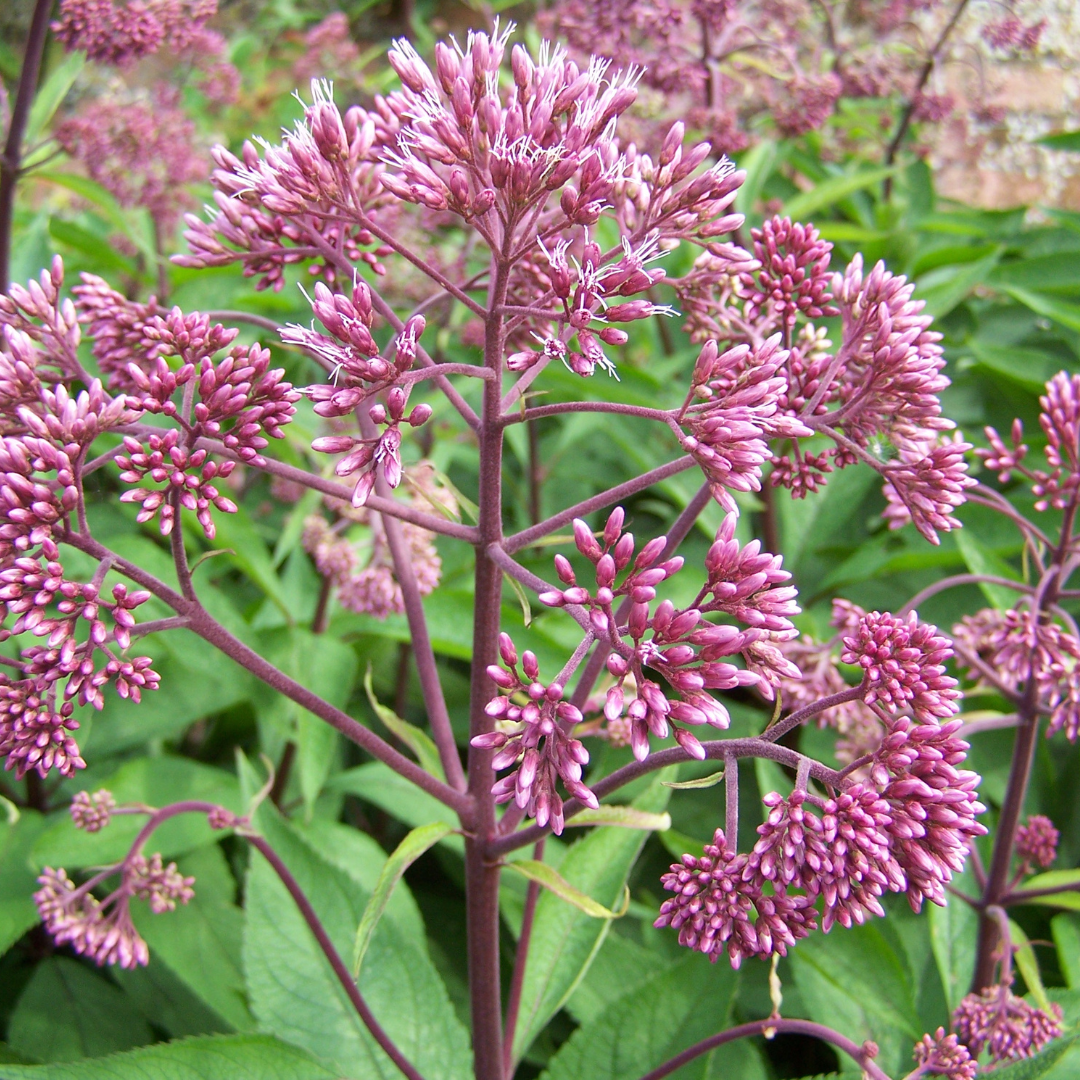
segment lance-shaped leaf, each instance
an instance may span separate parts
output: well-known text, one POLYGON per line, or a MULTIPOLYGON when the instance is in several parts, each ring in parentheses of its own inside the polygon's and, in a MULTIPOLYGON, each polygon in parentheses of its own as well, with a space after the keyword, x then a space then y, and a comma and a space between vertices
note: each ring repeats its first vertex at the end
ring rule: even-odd
POLYGON ((602 804, 595 809, 585 809, 566 821, 567 826, 611 826, 654 831, 664 831, 671 828, 671 819, 668 813, 653 813, 635 808, 631 806, 602 804))
POLYGON ((358 977, 366 953, 377 925, 386 908, 395 887, 410 865, 453 830, 445 823, 437 822, 411 830, 387 860, 361 918, 356 935, 352 965, 354 978, 358 977))
POLYGON ((504 864, 507 868, 512 869, 549 890, 557 896, 576 907, 591 918, 608 919, 619 918, 626 914, 629 904, 629 890, 625 891, 623 901, 619 910, 609 909, 569 883, 553 868, 541 862, 533 860, 520 860, 504 864))
POLYGON ((445 775, 436 745, 429 735, 421 729, 399 717, 393 709, 380 703, 375 695, 372 684, 372 670, 369 662, 363 683, 370 705, 383 724, 402 742, 412 750, 422 768, 439 779, 445 781, 445 775))
POLYGON ((1014 962, 1019 969, 1031 994, 1039 1008, 1048 1013, 1051 1011, 1051 1004, 1042 981, 1038 963, 1032 944, 1024 931, 1014 920, 1009 919, 1009 932, 1014 951, 1014 962))
POLYGON ((677 781, 663 782, 663 786, 676 790, 686 790, 707 789, 719 785, 724 777, 726 771, 722 769, 706 776, 685 781, 677 781))

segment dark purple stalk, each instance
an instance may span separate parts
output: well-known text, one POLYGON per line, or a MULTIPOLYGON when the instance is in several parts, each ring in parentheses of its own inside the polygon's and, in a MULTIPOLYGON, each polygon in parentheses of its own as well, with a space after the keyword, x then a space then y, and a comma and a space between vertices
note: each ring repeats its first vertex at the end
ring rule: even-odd
MULTIPOLYGON (((1038 736, 1040 714, 1038 696, 1039 692, 1032 660, 1029 666, 1023 696, 1017 707, 1018 728, 1006 791, 998 822, 987 880, 981 896, 981 915, 975 969, 972 982, 972 992, 980 992, 993 983, 996 950, 1000 934, 996 921, 987 914, 988 908, 1000 904, 1011 890, 1010 875, 1017 833, 1025 802, 1038 736)), ((1054 550, 1051 565, 1043 575, 1031 601, 1036 616, 1055 605, 1059 589, 1064 585, 1063 567, 1071 545, 1077 506, 1076 493, 1064 514, 1058 544, 1054 550)))
POLYGON ((52 0, 36 0, 14 103, 11 113, 6 140, 0 162, 0 292, 6 292, 9 284, 15 190, 17 185, 22 161, 23 140, 37 86, 48 31, 52 0))
POLYGON ((694 459, 687 455, 581 502, 546 519, 537 525, 507 537, 501 545, 506 552, 512 553, 531 544, 570 522, 575 518, 608 507, 661 481, 686 470, 694 465, 694 459))
MULTIPOLYGON (((428 719, 448 783, 462 793, 466 787, 465 775, 455 741, 428 629, 419 587, 416 578, 408 545, 400 522, 388 515, 381 520, 394 565, 395 575, 400 586, 410 633, 410 638, 428 719)), ((377 487, 385 487, 386 481, 380 476, 377 482, 377 487)), ((388 500, 389 490, 380 493, 388 500)))
POLYGON ((831 1028, 810 1021, 778 1018, 769 1018, 737 1026, 698 1042, 667 1062, 641 1077, 640 1080, 662 1080, 698 1057, 724 1044, 746 1037, 761 1036, 772 1038, 778 1033, 803 1035, 817 1038, 832 1044, 855 1060, 869 1080, 890 1080, 889 1076, 872 1060, 877 1048, 871 1052, 867 1045, 859 1046, 831 1028))
POLYGON ((668 410, 662 410, 615 402, 591 401, 572 401, 526 409, 523 413, 510 414, 504 422, 508 424, 539 419, 544 417, 581 412, 610 413, 660 421, 664 423, 670 423, 672 413, 668 410))
MULTIPOLYGON (((504 1074, 508 1079, 514 1072, 513 1044, 518 1018, 532 931, 540 890, 539 882, 530 880, 527 889, 520 932, 515 957, 515 961, 507 1000, 504 1036, 504 1074)), ((533 860, 542 862, 546 839, 542 837, 534 846, 533 860)))
POLYGON ((266 840, 260 836, 244 832, 244 836, 260 853, 275 871, 292 898, 358 1015, 378 1044, 408 1080, 424 1080, 421 1075, 388 1036, 371 1011, 313 908, 291 873, 266 840))
POLYGON ((373 756, 448 806, 465 819, 471 818, 472 802, 468 797, 435 778, 396 750, 368 728, 313 693, 269 663, 228 631, 208 614, 197 601, 189 600, 136 565, 117 556, 92 538, 78 534, 68 534, 63 537, 64 542, 97 558, 112 558, 115 569, 158 597, 187 619, 187 627, 273 688, 322 719, 373 756))
MULTIPOLYGON (((466 834, 465 849, 468 961, 475 1075, 486 1080, 502 1080, 504 1073, 499 944, 499 868, 488 858, 487 845, 496 832, 495 802, 491 793, 493 751, 470 746, 468 757, 468 789, 475 811, 471 835, 466 834)), ((484 363, 497 376, 484 384, 482 418, 479 430, 479 521, 480 541, 476 555, 473 642, 470 695, 470 738, 488 732, 492 722, 483 709, 495 690, 486 670, 497 658, 502 592, 502 569, 490 558, 489 549, 502 543, 502 480, 503 430, 500 421, 501 383, 505 344, 505 323, 501 317, 489 317, 485 330, 484 363)), ((487 306, 494 311, 504 303, 508 291, 510 264, 505 254, 512 245, 512 229, 508 229, 500 252, 493 252, 487 306)))
MULTIPOLYGON (((920 98, 933 71, 941 52, 968 4, 968 0, 959 0, 957 5, 930 52, 918 76, 915 87, 902 113, 897 129, 886 150, 884 160, 885 165, 892 165, 909 130, 920 98)), ((892 181, 891 176, 884 179, 884 196, 887 201, 891 197, 892 181)))

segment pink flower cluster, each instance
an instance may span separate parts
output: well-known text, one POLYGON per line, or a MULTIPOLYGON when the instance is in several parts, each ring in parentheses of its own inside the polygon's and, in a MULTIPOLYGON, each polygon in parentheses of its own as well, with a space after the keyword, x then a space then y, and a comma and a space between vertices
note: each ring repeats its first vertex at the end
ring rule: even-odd
POLYGON ((885 913, 879 901, 886 891, 905 892, 915 911, 926 897, 939 905, 945 902, 944 886, 962 867, 971 839, 987 831, 975 819, 984 808, 974 798, 979 777, 956 767, 963 762, 968 745, 955 738, 959 722, 915 726, 901 717, 895 721, 872 760, 868 784, 852 783, 825 799, 798 788, 786 798, 775 792, 765 797, 767 817, 749 854, 735 854, 719 831, 701 859, 687 854, 661 881, 674 896, 663 903, 655 925, 678 928, 680 943, 717 959, 724 950, 736 968, 746 956, 786 955, 786 949, 817 927, 817 903, 821 904, 821 929, 827 933, 836 922, 847 927, 885 913))
POLYGON ((1052 1005, 1053 1013, 1049 1014, 1014 995, 1006 982, 979 994, 968 994, 954 1011, 953 1022, 958 1040, 967 1046, 973 1056, 977 1057, 986 1049, 992 1062, 1031 1057, 1051 1040, 1062 1034, 1060 1005, 1052 1005))
POLYGON ((125 4, 113 0, 61 0, 60 17, 51 28, 68 50, 85 50, 91 60, 107 64, 126 65, 143 56, 165 49, 178 53, 188 47, 217 9, 217 0, 129 0, 125 4))

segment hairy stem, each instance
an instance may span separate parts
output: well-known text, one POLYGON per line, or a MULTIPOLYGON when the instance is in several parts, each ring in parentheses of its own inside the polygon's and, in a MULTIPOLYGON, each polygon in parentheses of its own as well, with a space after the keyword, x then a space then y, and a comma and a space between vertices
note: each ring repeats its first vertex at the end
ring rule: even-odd
MULTIPOLYGON (((502 1080, 504 1072, 499 950, 499 867, 486 855, 487 842, 496 832, 495 802, 491 793, 493 751, 470 746, 468 758, 468 790, 476 808, 473 834, 466 836, 465 853, 468 961, 475 1074, 478 1080, 502 1080)), ((470 695, 470 738, 488 732, 492 722, 483 709, 495 690, 486 670, 497 658, 503 572, 488 553, 503 540, 502 499, 503 432, 500 420, 501 381, 505 343, 505 323, 501 316, 490 316, 485 327, 484 364, 497 376, 484 384, 479 444, 478 526, 481 538, 476 555, 473 642, 470 695)), ((505 255, 513 240, 509 229, 500 255, 493 254, 487 307, 495 312, 506 300, 511 265, 505 255)))

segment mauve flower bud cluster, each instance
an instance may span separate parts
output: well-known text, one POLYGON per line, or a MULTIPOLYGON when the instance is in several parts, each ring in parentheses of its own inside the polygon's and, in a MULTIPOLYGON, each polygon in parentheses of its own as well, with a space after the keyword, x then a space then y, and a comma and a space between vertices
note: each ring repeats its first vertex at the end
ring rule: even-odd
POLYGON ((0 354, 0 416, 8 436, 0 442, 0 604, 16 621, 0 637, 25 634, 45 639, 44 644, 25 647, 11 669, 0 674, 0 754, 19 777, 32 768, 44 777, 53 769, 66 776, 85 765, 71 732, 80 727, 74 715, 76 705, 103 706, 102 686, 111 681, 120 696, 138 701, 143 690, 156 690, 159 680, 148 657, 126 657, 135 623, 133 610, 150 598, 148 592, 117 584, 108 592, 102 587, 107 565, 88 583, 67 581, 57 545, 81 506, 77 471, 98 436, 138 419, 139 411, 125 395, 111 396, 82 370, 76 352, 81 333, 74 304, 60 295, 64 268, 58 258, 36 283, 12 287, 0 305, 6 347, 0 354), (74 393, 67 384, 76 380, 86 388, 74 393))
POLYGON ((160 853, 147 858, 136 852, 123 862, 96 874, 82 886, 77 887, 64 870, 46 868, 38 879, 39 888, 33 897, 45 929, 57 945, 69 944, 75 952, 92 960, 101 967, 106 964, 129 968, 149 964, 149 952, 146 943, 136 930, 130 914, 130 899, 134 896, 147 901, 152 911, 158 913, 175 909, 177 903, 186 904, 194 897, 194 878, 180 875, 175 863, 164 864, 160 853), (101 901, 90 890, 118 872, 120 884, 101 901))
MULTIPOLYGON (((354 105, 342 114, 333 101, 329 83, 312 80, 312 103, 279 147, 264 143, 262 152, 250 142, 245 143, 239 158, 220 145, 211 152, 217 168, 211 173, 215 204, 207 221, 187 214, 185 236, 193 254, 174 256, 176 264, 195 267, 221 266, 241 262, 245 276, 258 276, 257 288, 283 289, 285 266, 322 257, 324 247, 340 249, 352 263, 365 262, 377 273, 385 272, 379 259, 390 252, 369 229, 371 214, 388 226, 394 219, 381 213, 392 200, 379 181, 384 167, 378 160, 387 136, 385 120, 354 105)), ((331 260, 314 263, 310 269, 332 283, 338 274, 331 260)))
MULTIPOLYGON (((208 171, 204 150, 197 146, 195 125, 182 109, 176 90, 160 83, 149 100, 131 95, 91 98, 73 115, 58 125, 54 136, 66 153, 81 163, 88 176, 111 193, 122 207, 145 207, 164 236, 171 235, 182 213, 196 204, 189 186, 205 181, 208 171)), ((143 7, 136 1, 127 10, 143 7)))
POLYGON ((78 792, 73 798, 69 809, 73 824, 77 828, 89 833, 96 833, 108 825, 117 806, 115 798, 109 790, 101 789, 92 793, 85 791, 78 792))
POLYGON ((617 682, 608 690, 604 713, 610 725, 626 712, 631 723, 630 744, 639 761, 649 753, 649 734, 665 739, 672 731, 678 743, 698 758, 705 755, 696 737, 682 725, 727 728, 731 717, 708 690, 757 685, 763 676, 751 669, 751 647, 770 637, 794 633, 790 618, 798 612, 794 588, 781 584, 789 579, 778 557, 760 553, 756 540, 742 549, 734 539, 735 515, 727 517, 706 559, 708 578, 693 607, 678 610, 669 599, 653 606, 659 585, 682 568, 682 557, 659 561, 667 538, 654 538, 634 557, 634 535, 623 532, 624 511, 617 507, 607 519, 601 544, 582 519, 573 522, 577 550, 595 566, 595 592, 580 586, 570 562, 557 555, 554 568, 566 589, 540 594, 541 603, 555 607, 575 605, 587 608, 593 634, 613 647, 606 667, 617 682), (709 621, 707 613, 732 614, 748 625, 746 629, 709 621), (678 697, 672 702, 658 683, 646 675, 646 668, 660 675, 678 697), (615 601, 625 596, 630 602, 624 624, 616 614, 615 601), (722 659, 743 653, 747 666, 742 669, 722 659), (628 704, 623 682, 632 675, 633 697, 628 704))
POLYGON ((978 1072, 978 1065, 964 1045, 960 1043, 956 1034, 946 1035, 944 1028, 939 1027, 933 1037, 927 1033, 915 1047, 913 1053, 918 1068, 916 1075, 932 1075, 946 1078, 946 1080, 974 1080, 978 1072))
POLYGON ((1040 399, 1040 424, 1047 440, 1044 453, 1050 466, 1050 471, 1029 468, 1022 464, 1029 448, 1023 442, 1023 426, 1019 418, 1013 422, 1011 434, 1012 447, 1007 447, 998 432, 990 427, 985 429, 990 448, 975 450, 988 469, 997 472, 1002 483, 1009 481, 1013 470, 1030 480, 1036 499, 1035 508, 1041 511, 1051 508, 1061 511, 1073 499, 1080 484, 1080 375, 1070 375, 1063 370, 1046 383, 1046 392, 1040 399))
POLYGON ((933 625, 919 622, 917 613, 911 611, 905 619, 888 613, 871 612, 863 616, 856 631, 843 639, 842 662, 860 665, 868 688, 865 700, 868 705, 876 703, 890 713, 909 708, 918 720, 946 719, 957 712, 956 700, 961 696, 955 679, 945 674, 944 661, 952 655, 951 643, 933 625))
POLYGON ((587 749, 569 733, 582 719, 582 713, 564 697, 564 687, 558 683, 543 684, 535 655, 527 649, 520 658, 521 674, 518 670, 518 654, 511 638, 503 632, 498 643, 503 666, 491 665, 486 672, 502 693, 489 702, 484 711, 495 720, 495 730, 475 737, 470 741, 477 749, 494 750, 491 769, 498 771, 513 766, 512 771, 496 782, 492 789, 497 803, 513 802, 541 825, 550 824, 553 832, 560 835, 564 825, 563 802, 555 787, 559 778, 569 793, 594 809, 599 802, 582 780, 582 768, 590 761, 587 749), (522 706, 511 700, 513 695, 522 695, 528 700, 522 706))
MULTIPOLYGON (((889 505, 886 517, 893 529, 911 521, 926 538, 937 543, 937 534, 960 525, 954 514, 974 480, 966 475, 966 442, 941 436, 955 425, 941 416, 940 393, 948 385, 941 348, 922 301, 912 300, 913 284, 877 265, 866 275, 858 255, 843 274, 829 274, 830 248, 812 228, 774 217, 755 233, 755 258, 733 245, 710 245, 710 259, 697 261, 690 274, 673 284, 691 315, 687 329, 698 341, 711 335, 730 344, 724 356, 752 346, 757 353, 761 336, 780 326, 793 344, 787 351, 767 342, 769 422, 755 440, 737 447, 746 463, 750 491, 761 485, 763 460, 771 460, 770 484, 787 486, 797 498, 818 489, 833 469, 863 461, 882 474, 889 505), (843 339, 834 354, 823 332, 807 321, 796 329, 797 320, 840 313, 843 339), (804 451, 798 441, 816 432, 832 437, 836 444, 831 450, 804 451), (776 453, 768 449, 762 438, 787 440, 776 453), (881 443, 891 444, 896 457, 881 456, 881 443)), ((710 403, 724 435, 724 396, 717 394, 710 403)), ((748 363, 742 354, 734 370, 741 371, 748 363)))
POLYGON ((789 948, 816 927, 816 914, 808 897, 799 893, 787 894, 783 889, 767 893, 755 876, 747 880, 747 856, 735 852, 729 847, 723 830, 717 829, 711 844, 706 845, 702 857, 684 855, 661 880, 666 889, 677 896, 664 902, 654 926, 678 929, 680 944, 704 953, 713 963, 726 951, 734 968, 738 968, 746 956, 786 955, 789 948))
POLYGON ((1027 864, 1047 869, 1052 865, 1056 858, 1060 833, 1049 818, 1043 815, 1034 814, 1028 817, 1027 822, 1019 826, 1016 834, 1015 851, 1019 859, 1027 864))
MULTIPOLYGON (((1025 689, 1029 680, 1034 680, 1040 705, 1050 713, 1047 736, 1063 731, 1069 740, 1075 742, 1080 734, 1080 641, 1070 630, 1053 621, 1048 613, 1034 614, 1027 605, 1002 612, 990 609, 965 618, 953 629, 954 636, 966 653, 981 659, 993 668, 997 680, 1013 690, 1025 689)), ((978 681, 982 675, 973 664, 969 674, 978 681)))
POLYGON ((914 727, 906 718, 898 718, 874 755, 867 783, 850 783, 832 797, 820 798, 798 788, 786 797, 774 792, 764 798, 767 814, 753 849, 744 856, 729 849, 720 830, 702 860, 687 855, 661 880, 674 897, 664 901, 656 925, 680 929, 680 943, 708 954, 714 962, 725 948, 735 968, 746 955, 786 955, 786 949, 815 928, 820 900, 822 930, 827 933, 835 923, 848 927, 885 913, 880 900, 886 891, 905 892, 915 911, 926 897, 941 905, 945 900, 944 886, 963 865, 970 839, 987 831, 974 818, 984 809, 975 799, 978 776, 956 768, 965 758, 967 745, 953 736, 960 723, 914 727), (763 919, 770 932, 762 934, 763 919))
POLYGON ((96 62, 124 66, 143 56, 165 49, 174 52, 183 50, 217 10, 217 0, 131 0, 125 4, 112 0, 61 0, 59 19, 52 24, 53 31, 68 50, 83 50, 96 62))
POLYGON ((710 482, 714 497, 729 513, 737 510, 731 491, 756 491, 761 489, 763 466, 771 457, 768 439, 806 437, 814 433, 794 416, 783 414, 778 407, 786 382, 781 372, 788 358, 778 333, 756 348, 739 344, 720 353, 716 342, 707 341, 700 352, 693 375, 693 394, 706 402, 685 408, 677 421, 687 433, 679 439, 683 448, 692 454, 710 482))
MULTIPOLYGON (((379 515, 352 509, 338 524, 343 531, 355 523, 367 529, 367 538, 357 541, 331 525, 321 514, 312 515, 305 520, 302 541, 304 549, 311 555, 319 572, 333 584, 339 604, 348 610, 382 619, 404 612, 404 601, 379 515)), ((421 595, 428 595, 437 587, 441 578, 441 560, 435 547, 433 534, 410 522, 401 522, 401 529, 409 551, 412 568, 421 595)))
POLYGON ((1063 1032, 1061 1007, 1054 1003, 1052 1015, 1014 995, 1007 984, 1003 983, 980 994, 969 994, 960 1002, 953 1015, 953 1024, 958 1040, 966 1045, 974 1057, 980 1056, 985 1048, 993 1063, 1030 1057, 1063 1032))
POLYGON ((831 304, 829 265, 832 245, 822 240, 816 228, 795 223, 788 218, 773 217, 765 221, 762 226, 751 230, 755 258, 762 266, 756 275, 745 274, 742 281, 748 300, 746 311, 749 318, 757 319, 765 312, 777 320, 789 335, 799 314, 813 319, 840 314, 831 304))

